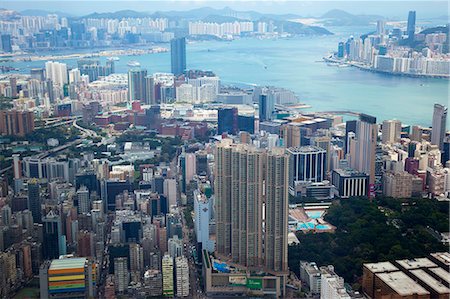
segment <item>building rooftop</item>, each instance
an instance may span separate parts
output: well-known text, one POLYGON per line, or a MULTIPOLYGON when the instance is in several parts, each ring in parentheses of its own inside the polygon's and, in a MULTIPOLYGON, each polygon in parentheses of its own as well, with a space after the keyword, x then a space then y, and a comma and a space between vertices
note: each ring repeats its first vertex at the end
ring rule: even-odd
POLYGON ((56 259, 52 261, 49 270, 72 269, 73 268, 82 268, 84 267, 87 260, 86 258, 63 258, 61 259, 56 259))
POLYGON ((448 284, 450 285, 450 273, 443 269, 439 267, 435 268, 430 268, 429 271, 433 272, 433 273, 448 284))
POLYGON ((437 293, 440 294, 450 294, 450 289, 432 276, 423 270, 421 269, 417 269, 409 271, 416 277, 416 278, 422 281, 437 293))
POLYGON ((325 150, 319 147, 315 146, 303 146, 299 147, 294 147, 288 148, 288 151, 292 153, 310 153, 325 152, 325 150))
POLYGON ((402 267, 407 270, 423 268, 431 268, 436 267, 438 266, 427 258, 414 258, 416 259, 411 259, 397 260, 396 263, 402 267))
POLYGON ((375 275, 380 279, 394 291, 402 296, 415 295, 413 294, 422 295, 429 295, 430 293, 404 273, 400 271, 394 271, 396 272, 384 273, 379 273, 375 275))
POLYGON ((367 176, 369 175, 363 172, 360 172, 351 168, 346 168, 344 169, 335 169, 333 170, 341 176, 348 176, 346 177, 355 176, 367 176))
POLYGON ((436 253, 431 253, 430 255, 435 258, 435 259, 440 261, 444 264, 448 266, 450 266, 450 253, 448 252, 438 252, 436 253))
POLYGON ((397 271, 400 270, 390 262, 380 262, 378 263, 368 263, 363 265, 372 272, 375 273, 381 273, 397 271))

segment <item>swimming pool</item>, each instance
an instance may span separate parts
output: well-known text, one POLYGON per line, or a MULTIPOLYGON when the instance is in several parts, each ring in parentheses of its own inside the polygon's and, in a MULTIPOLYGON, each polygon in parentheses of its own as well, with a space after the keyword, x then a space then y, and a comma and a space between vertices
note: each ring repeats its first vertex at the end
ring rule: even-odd
POLYGON ((308 216, 309 218, 316 219, 321 218, 324 212, 325 211, 305 211, 305 212, 308 216))
POLYGON ((302 223, 298 223, 297 226, 297 230, 305 230, 314 229, 315 224, 313 223, 315 222, 304 222, 302 223))
POLYGON ((316 226, 316 229, 321 230, 326 230, 330 229, 330 226, 328 225, 320 224, 316 226))
POLYGON ((225 263, 220 263, 216 261, 214 261, 213 264, 213 268, 217 270, 219 272, 225 273, 229 273, 230 271, 230 269, 229 269, 227 264, 225 263))

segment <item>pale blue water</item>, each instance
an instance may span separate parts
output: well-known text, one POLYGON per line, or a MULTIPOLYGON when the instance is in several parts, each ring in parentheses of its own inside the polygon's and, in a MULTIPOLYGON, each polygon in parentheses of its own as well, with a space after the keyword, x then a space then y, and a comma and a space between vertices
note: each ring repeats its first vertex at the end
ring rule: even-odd
POLYGON ((306 211, 305 213, 312 219, 316 219, 321 218, 321 217, 323 213, 323 211, 306 211))
POLYGON ((329 227, 331 226, 327 225, 320 224, 316 226, 316 229, 321 230, 326 230, 331 228, 329 227))
MULTIPOLYGON (((248 84, 271 85, 287 88, 297 93, 301 102, 311 105, 313 111, 350 110, 372 114, 377 117, 378 122, 395 118, 401 120, 404 124, 430 126, 432 117, 433 103, 439 103, 449 106, 449 81, 445 79, 434 79, 399 77, 362 71, 352 68, 343 68, 331 67, 320 61, 325 54, 336 49, 337 43, 352 34, 357 35, 371 31, 374 28, 328 28, 337 34, 333 36, 320 37, 298 37, 290 39, 269 40, 249 39, 242 39, 229 42, 207 41, 187 44, 187 68, 211 70, 221 77, 223 84, 248 84)), ((128 68, 126 65, 129 60, 136 60, 150 72, 170 72, 170 53, 161 53, 141 56, 122 56, 120 61, 116 62, 116 72, 126 72, 128 68)), ((27 72, 32 67, 43 67, 44 61, 36 62, 2 63, 20 68, 20 72, 27 72)), ((61 60, 72 66, 76 66, 76 60, 61 60)), ((450 127, 450 120, 446 127, 450 127)))

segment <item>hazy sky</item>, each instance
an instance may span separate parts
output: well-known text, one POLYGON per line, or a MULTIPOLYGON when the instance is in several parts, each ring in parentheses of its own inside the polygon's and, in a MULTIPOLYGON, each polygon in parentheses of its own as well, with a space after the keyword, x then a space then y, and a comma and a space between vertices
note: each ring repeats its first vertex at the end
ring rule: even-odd
POLYGON ((1 0, 0 7, 21 11, 27 9, 37 9, 66 12, 75 15, 81 15, 96 12, 111 12, 126 9, 149 12, 173 10, 185 10, 207 6, 217 8, 221 8, 228 6, 237 10, 253 10, 265 13, 295 13, 304 16, 318 16, 334 8, 342 9, 355 14, 373 14, 382 15, 388 17, 404 17, 409 10, 416 10, 418 19, 423 18, 437 17, 445 15, 449 15, 449 8, 448 1, 391 1, 387 0, 369 1, 283 1, 279 0, 271 1, 235 1, 217 1, 203 0, 193 1, 171 0, 162 1, 144 0, 139 1, 133 0, 110 1, 106 0, 99 0, 95 1, 83 0, 76 1, 66 0, 43 1, 31 0, 23 0, 7 1, 1 0))

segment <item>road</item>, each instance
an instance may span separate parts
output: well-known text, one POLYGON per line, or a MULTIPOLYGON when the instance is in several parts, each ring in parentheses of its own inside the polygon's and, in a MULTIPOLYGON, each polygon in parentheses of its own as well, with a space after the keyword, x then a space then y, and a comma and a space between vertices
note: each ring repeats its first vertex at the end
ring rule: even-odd
POLYGON ((185 245, 185 251, 184 253, 188 260, 189 268, 189 278, 190 284, 191 298, 206 298, 202 293, 200 286, 200 281, 198 276, 197 267, 195 263, 194 259, 191 253, 191 249, 195 247, 193 237, 191 239, 190 236, 194 236, 193 230, 188 228, 184 215, 185 207, 180 207, 181 217, 182 221, 183 241, 185 245))

